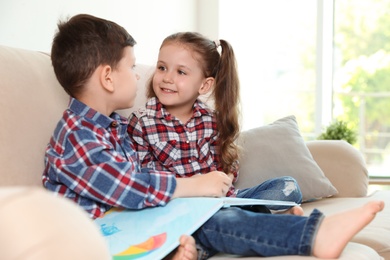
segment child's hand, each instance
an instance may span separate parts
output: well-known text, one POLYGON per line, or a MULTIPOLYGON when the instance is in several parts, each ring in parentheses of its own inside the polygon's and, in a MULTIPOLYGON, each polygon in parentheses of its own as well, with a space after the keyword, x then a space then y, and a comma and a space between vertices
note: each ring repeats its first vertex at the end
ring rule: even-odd
POLYGON ((176 189, 174 193, 172 198, 185 197, 197 197, 201 196, 212 197, 220 197, 225 196, 229 189, 232 184, 232 180, 229 176, 222 172, 214 171, 207 174, 201 174, 188 178, 176 178, 177 184, 176 189))
POLYGON ((192 178, 197 179, 198 182, 196 188, 199 192, 198 196, 219 197, 225 196, 232 184, 232 178, 228 175, 223 172, 217 171, 213 171, 206 174, 202 174, 193 176, 192 178))

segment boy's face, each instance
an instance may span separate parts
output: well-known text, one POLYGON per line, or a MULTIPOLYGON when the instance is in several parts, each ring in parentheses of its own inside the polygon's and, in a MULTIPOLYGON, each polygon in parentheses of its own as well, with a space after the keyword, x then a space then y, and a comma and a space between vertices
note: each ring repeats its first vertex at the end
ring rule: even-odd
POLYGON ((115 110, 120 109, 124 109, 132 107, 134 104, 137 88, 137 82, 140 77, 135 71, 135 61, 134 48, 129 46, 124 48, 124 55, 122 59, 118 64, 117 68, 113 72, 114 81, 113 82, 115 85, 115 92, 116 106, 115 110))

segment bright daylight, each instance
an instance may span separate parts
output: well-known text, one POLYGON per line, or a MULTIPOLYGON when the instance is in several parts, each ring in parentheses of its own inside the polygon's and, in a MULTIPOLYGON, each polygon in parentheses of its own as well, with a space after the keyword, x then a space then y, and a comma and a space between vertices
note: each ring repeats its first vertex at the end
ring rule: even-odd
POLYGON ((327 259, 350 260, 390 260, 390 0, 49 0, 0 0, 0 259, 11 260, 259 260, 306 260, 327 259))

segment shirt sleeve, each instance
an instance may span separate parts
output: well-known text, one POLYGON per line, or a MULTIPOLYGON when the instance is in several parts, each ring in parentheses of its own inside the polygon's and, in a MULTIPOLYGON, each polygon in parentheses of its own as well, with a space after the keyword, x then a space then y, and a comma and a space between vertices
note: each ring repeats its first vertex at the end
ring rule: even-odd
POLYGON ((136 151, 137 151, 141 166, 146 166, 149 161, 151 161, 151 159, 149 158, 151 154, 150 149, 150 144, 146 139, 141 122, 142 122, 142 119, 138 118, 133 112, 129 119, 128 132, 130 138, 134 146, 136 151))
POLYGON ((226 196, 231 197, 229 196, 234 197, 236 196, 236 192, 237 190, 235 188, 234 183, 236 183, 238 179, 239 174, 238 167, 238 161, 236 161, 236 162, 231 168, 231 169, 230 173, 233 174, 233 178, 232 185, 229 190, 226 196))
POLYGON ((232 165, 230 173, 232 173, 234 177, 233 179, 233 183, 236 183, 238 179, 239 175, 239 162, 238 160, 232 165))
POLYGON ((134 161, 134 157, 125 155, 115 149, 113 142, 104 138, 104 135, 97 135, 94 132, 81 129, 73 132, 68 136, 63 153, 59 155, 57 154, 48 155, 48 159, 56 170, 56 177, 58 182, 63 183, 70 189, 80 196, 112 206, 133 209, 138 209, 152 206, 165 205, 171 198, 176 186, 176 182, 175 177, 171 173, 148 170, 141 171, 138 162, 134 161))
MULTIPOLYGON (((238 168, 239 170, 239 164, 238 159, 231 167, 229 173, 226 174, 232 174, 233 176, 232 184, 228 191, 226 195, 228 197, 235 197, 236 191, 236 189, 234 185, 238 179, 239 173, 238 168)), ((211 140, 210 143, 210 148, 212 152, 213 150, 214 156, 213 154, 213 159, 218 165, 217 169, 220 171, 224 171, 223 170, 220 163, 219 162, 219 155, 217 152, 217 141, 218 136, 216 135, 214 135, 211 140)))

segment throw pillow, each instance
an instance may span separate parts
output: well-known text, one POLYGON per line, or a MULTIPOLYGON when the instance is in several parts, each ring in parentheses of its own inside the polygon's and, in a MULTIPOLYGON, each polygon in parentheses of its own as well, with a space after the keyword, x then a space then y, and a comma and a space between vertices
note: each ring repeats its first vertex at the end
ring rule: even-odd
POLYGON ((271 178, 286 176, 290 176, 296 179, 301 189, 303 196, 303 201, 308 201, 325 197, 329 197, 338 193, 336 189, 325 175, 313 158, 300 133, 295 116, 289 116, 278 120, 271 124, 242 132, 238 140, 238 144, 242 147, 242 157, 240 160, 240 177, 235 187, 244 188, 253 186, 271 178))

